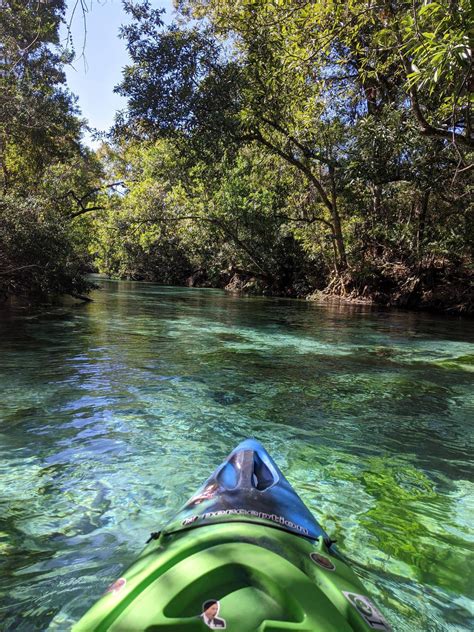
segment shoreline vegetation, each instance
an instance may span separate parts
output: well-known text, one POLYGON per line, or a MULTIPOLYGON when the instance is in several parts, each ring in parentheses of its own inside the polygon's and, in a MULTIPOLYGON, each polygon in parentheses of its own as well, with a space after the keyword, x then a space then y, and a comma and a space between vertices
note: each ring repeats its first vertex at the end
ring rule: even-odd
MULTIPOLYGON (((421 310, 439 313, 472 315, 474 311, 473 293, 469 289, 474 281, 467 271, 449 268, 445 262, 431 262, 431 266, 414 272, 401 264, 387 265, 369 275, 363 272, 347 270, 342 283, 337 277, 325 287, 307 292, 293 288, 277 289, 265 284, 262 280, 249 275, 236 273, 224 275, 222 281, 217 287, 235 294, 276 296, 328 302, 337 302, 351 304, 360 304, 407 309, 417 311, 421 310)), ((203 282, 202 270, 196 279, 195 275, 190 276, 183 285, 190 287, 210 287, 203 282)))
POLYGON ((93 287, 86 273, 92 269, 111 277, 153 281, 164 284, 222 288, 232 292, 354 302, 456 314, 474 313, 473 275, 474 217, 471 204, 474 143, 472 132, 472 53, 469 40, 470 4, 467 0, 373 5, 357 0, 351 3, 250 3, 244 0, 178 0, 176 21, 166 26, 159 3, 143 0, 123 2, 129 23, 120 30, 131 59, 116 90, 128 103, 96 151, 86 147, 82 139, 87 126, 66 83, 64 69, 76 56, 72 40, 60 42, 59 26, 70 24, 72 7, 65 1, 4 0, 0 25, 2 49, 0 96, 0 303, 14 296, 28 297, 32 303, 54 295, 68 295, 84 301, 93 287))

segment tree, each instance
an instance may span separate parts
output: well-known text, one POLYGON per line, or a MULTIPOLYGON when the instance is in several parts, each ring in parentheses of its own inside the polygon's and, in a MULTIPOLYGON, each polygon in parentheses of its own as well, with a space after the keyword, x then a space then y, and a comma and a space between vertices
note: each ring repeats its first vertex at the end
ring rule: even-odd
POLYGON ((123 179, 127 187, 127 195, 110 198, 110 211, 98 218, 100 269, 109 273, 164 282, 182 283, 189 277, 199 277, 201 283, 220 285, 235 275, 254 282, 267 291, 297 293, 307 274, 302 249, 293 236, 288 224, 287 206, 293 193, 291 174, 285 172, 284 162, 279 167, 282 172, 278 182, 274 177, 275 161, 252 148, 244 148, 239 152, 223 158, 210 169, 205 162, 194 162, 191 168, 172 142, 159 140, 148 144, 129 142, 107 149, 110 178, 123 179))
POLYGON ((314 75, 313 63, 288 64, 285 49, 280 46, 282 34, 281 29, 267 26, 272 16, 267 4, 237 3, 231 18, 221 28, 220 13, 230 10, 228 3, 206 5, 216 11, 210 26, 206 21, 202 29, 194 25, 186 29, 174 25, 164 30, 160 14, 146 1, 139 4, 126 3, 127 8, 137 21, 123 30, 134 65, 126 68, 119 92, 130 98, 126 118, 119 123, 118 131, 128 126, 141 138, 169 136, 180 132, 191 145, 205 153, 251 142, 256 143, 294 167, 307 182, 315 200, 312 219, 329 227, 334 247, 334 263, 337 270, 342 271, 347 264, 340 217, 337 205, 337 144, 340 140, 340 131, 332 115, 325 118, 325 85, 314 75), (230 51, 227 42, 234 38, 236 50, 230 51))
POLYGON ((47 2, 3 0, 0 15, 0 38, 2 45, 2 56, 0 62, 0 155, 1 167, 0 182, 2 215, 0 229, 1 256, 0 261, 0 294, 4 296, 17 293, 79 293, 91 286, 82 276, 87 264, 87 239, 90 222, 73 219, 96 206, 95 199, 99 191, 100 166, 93 153, 81 144, 83 123, 78 115, 74 97, 66 90, 63 64, 70 58, 59 44, 59 26, 65 15, 65 0, 52 0, 47 2))
MULTIPOLYGON (((240 0, 180 0, 180 18, 168 28, 163 25, 161 14, 146 1, 125 3, 135 21, 123 30, 132 60, 118 89, 130 102, 116 125, 117 137, 149 142, 166 138, 185 159, 180 168, 183 175, 203 166, 224 181, 247 149, 273 159, 275 167, 285 164, 295 193, 291 209, 286 205, 286 224, 309 258, 317 252, 327 259, 327 242, 332 248, 334 279, 327 278, 332 292, 367 292, 379 282, 395 294, 404 277, 414 280, 404 286, 421 291, 425 278, 437 277, 424 269, 438 259, 453 262, 469 255, 469 238, 456 227, 469 225, 466 192, 469 174, 470 125, 466 91, 468 76, 465 3, 427 10, 422 3, 375 4, 360 0, 343 3, 310 2, 294 3, 240 0), (443 33, 443 50, 426 57, 418 42, 432 39, 430 32, 443 33), (415 77, 412 71, 418 60, 427 69, 415 77), (430 70, 436 62, 441 66, 430 82, 430 70), (455 104, 451 117, 446 118, 447 104, 455 104), (434 15, 444 16, 442 24, 436 25, 434 15), (363 283, 366 273, 375 283, 363 283), (388 269, 393 278, 386 283, 388 269)), ((201 222, 222 220, 237 217, 225 199, 216 197, 206 207, 201 222)), ((245 216, 245 202, 236 193, 234 209, 245 216)))

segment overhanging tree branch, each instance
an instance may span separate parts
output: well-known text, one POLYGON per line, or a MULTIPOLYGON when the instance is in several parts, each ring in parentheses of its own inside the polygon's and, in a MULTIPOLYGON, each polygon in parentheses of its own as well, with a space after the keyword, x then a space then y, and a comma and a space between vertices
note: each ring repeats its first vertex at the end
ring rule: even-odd
POLYGON ((283 214, 278 214, 273 216, 286 222, 296 223, 301 222, 310 225, 317 222, 321 223, 325 225, 333 232, 334 228, 331 222, 321 217, 301 218, 288 216, 283 214))
POLYGON ((261 120, 283 135, 300 150, 305 158, 315 159, 322 163, 327 165, 331 165, 335 166, 336 162, 329 159, 319 153, 312 150, 299 141, 292 135, 288 132, 279 124, 272 120, 262 116, 261 120))
POLYGON ((80 197, 72 190, 69 190, 62 198, 72 197, 79 207, 79 210, 70 214, 69 218, 73 219, 84 214, 94 211, 101 210, 105 210, 106 206, 87 206, 87 200, 94 195, 105 189, 113 189, 117 187, 126 185, 123 181, 119 181, 111 183, 92 188, 86 193, 80 197))
POLYGON ((261 274, 266 278, 269 279, 273 278, 273 274, 263 266, 263 265, 252 252, 223 221, 217 218, 201 216, 202 215, 182 215, 184 216, 168 217, 150 218, 142 221, 138 225, 149 224, 157 224, 161 222, 178 222, 187 220, 200 221, 212 224, 216 226, 243 251, 245 252, 253 264, 259 269, 261 274))
POLYGON ((265 138, 263 136, 259 130, 256 135, 257 141, 264 145, 273 152, 276 153, 286 161, 294 166, 304 173, 308 179, 316 188, 323 202, 330 211, 333 212, 333 206, 320 181, 314 174, 309 166, 305 164, 289 153, 284 151, 280 148, 265 138))
MULTIPOLYGON (((408 94, 410 98, 411 109, 415 117, 419 124, 421 134, 425 136, 444 139, 449 141, 454 144, 459 143, 470 148, 474 148, 474 140, 469 134, 469 125, 466 126, 467 131, 466 135, 458 133, 453 130, 444 129, 433 125, 428 122, 422 110, 419 100, 418 91, 415 85, 408 84, 408 94)), ((403 52, 403 39, 397 26, 395 32, 398 45, 399 55, 407 78, 411 73, 410 63, 403 52)))

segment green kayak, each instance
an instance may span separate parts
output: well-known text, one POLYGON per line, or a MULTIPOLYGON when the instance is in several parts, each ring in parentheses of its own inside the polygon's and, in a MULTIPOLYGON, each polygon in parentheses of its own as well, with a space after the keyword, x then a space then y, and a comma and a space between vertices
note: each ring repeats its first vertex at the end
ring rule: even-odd
POLYGON ((224 629, 234 632, 335 632, 391 630, 388 623, 326 533, 317 522, 260 443, 250 439, 240 444, 162 531, 154 534, 137 560, 106 592, 73 628, 73 632, 131 632, 135 631, 204 632, 209 629, 224 629))

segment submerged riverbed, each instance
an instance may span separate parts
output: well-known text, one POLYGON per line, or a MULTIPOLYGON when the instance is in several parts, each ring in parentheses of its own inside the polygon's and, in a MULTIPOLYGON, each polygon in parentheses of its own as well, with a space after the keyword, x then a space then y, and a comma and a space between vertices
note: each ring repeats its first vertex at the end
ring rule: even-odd
POLYGON ((216 290, 165 288, 150 284, 104 281, 92 304, 51 309, 38 314, 0 311, 0 494, 0 630, 67 630, 137 555, 149 535, 169 519, 237 443, 250 435, 262 441, 292 484, 347 557, 397 632, 472 631, 474 564, 472 528, 474 518, 472 450, 474 406, 474 334, 472 321, 344 306, 334 307, 292 300, 232 297, 216 290))

